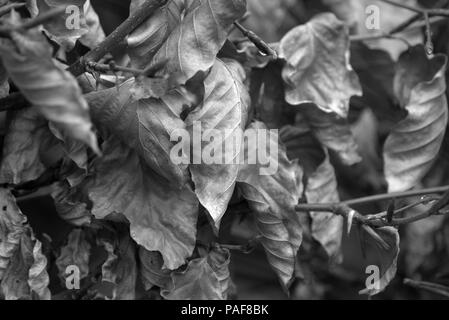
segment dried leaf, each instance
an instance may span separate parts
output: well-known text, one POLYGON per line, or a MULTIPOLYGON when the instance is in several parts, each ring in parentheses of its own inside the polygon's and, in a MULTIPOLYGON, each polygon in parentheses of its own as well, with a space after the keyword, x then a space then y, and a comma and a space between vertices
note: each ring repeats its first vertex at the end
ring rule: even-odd
POLYGON ((11 259, 20 246, 20 242, 22 235, 26 230, 26 226, 27 218, 22 213, 17 205, 13 196, 10 191, 2 188, 0 188, 0 208, 2 213, 0 215, 0 280, 2 280, 7 269, 11 259))
POLYGON ((50 279, 46 269, 47 269, 47 258, 43 255, 42 250, 42 244, 40 241, 36 240, 33 250, 33 255, 34 261, 32 265, 29 270, 28 280, 28 284, 33 295, 34 295, 40 300, 51 300, 51 293, 48 288, 50 281, 50 279))
POLYGON ((0 98, 6 97, 9 93, 10 88, 8 79, 8 75, 1 59, 0 60, 0 98))
MULTIPOLYGON (((270 160, 279 166, 273 175, 261 175, 259 169, 263 166, 259 164, 250 164, 247 157, 256 154, 262 146, 245 141, 245 164, 241 166, 238 178, 239 186, 245 199, 249 202, 250 208, 254 211, 258 230, 262 236, 261 242, 266 252, 269 263, 275 271, 284 287, 288 288, 293 280, 296 255, 302 240, 302 230, 297 218, 295 208, 302 195, 302 173, 300 167, 294 162, 290 162, 283 147, 279 145, 278 154, 273 150, 273 146, 278 146, 279 140, 277 136, 271 134, 265 148, 270 144, 271 152, 267 153, 270 160)), ((266 130, 266 126, 258 121, 249 126, 248 130, 266 130)))
POLYGON ((63 47, 65 51, 69 51, 74 48, 76 41, 80 40, 83 44, 92 49, 103 40, 105 36, 100 24, 99 19, 89 0, 27 0, 27 6, 33 18, 41 15, 51 10, 62 7, 66 9, 66 14, 62 15, 44 23, 43 29, 48 36, 54 41, 63 47))
POLYGON ((75 229, 68 235, 67 244, 61 248, 60 254, 56 260, 56 265, 58 269, 60 278, 65 282, 67 274, 66 273, 67 267, 72 266, 76 266, 79 270, 80 280, 85 279, 89 274, 89 266, 90 254, 91 246, 87 239, 84 231, 80 229, 75 229))
POLYGON ((117 234, 118 240, 114 239, 100 239, 100 243, 103 245, 107 252, 108 256, 102 267, 102 281, 110 282, 114 284, 112 299, 117 300, 134 300, 135 298, 137 271, 137 267, 135 259, 135 245, 127 233, 125 234, 117 234))
POLYGON ((238 63, 231 60, 217 60, 206 80, 204 85, 205 91, 204 102, 189 114, 185 121, 187 128, 191 134, 193 163, 189 167, 195 187, 195 191, 201 204, 207 209, 216 224, 219 225, 234 191, 239 168, 238 162, 242 145, 242 134, 245 128, 248 114, 249 96, 243 84, 245 73, 243 69, 238 63), (198 155, 202 156, 199 162, 195 160, 198 155), (198 143, 198 139, 202 139, 200 147, 198 143))
POLYGON ((47 258, 41 253, 42 246, 40 242, 33 237, 31 229, 28 227, 20 235, 18 246, 12 256, 0 285, 0 292, 6 300, 50 300, 51 294, 48 288, 49 282, 49 277, 46 270, 47 266, 47 258))
POLYGON ((321 143, 324 146, 336 152, 344 164, 349 165, 354 165, 362 160, 358 152, 358 147, 347 120, 332 112, 328 113, 323 111, 312 104, 305 104, 300 107, 300 113, 306 118, 307 122, 310 127, 312 132, 321 143))
POLYGON ((297 116, 295 125, 289 125, 282 127, 279 134, 280 138, 285 145, 287 150, 287 155, 290 160, 298 160, 301 166, 304 170, 305 175, 311 174, 317 170, 319 166, 326 159, 326 155, 320 143, 311 132, 309 126, 297 116))
POLYGON ((130 147, 137 151, 149 166, 174 186, 181 186, 190 180, 186 164, 174 164, 170 157, 171 151, 175 145, 171 140, 171 134, 175 129, 186 129, 184 121, 180 117, 183 110, 192 104, 182 89, 173 90, 160 99, 151 99, 133 100, 131 90, 135 81, 132 79, 120 85, 118 89, 114 88, 88 94, 86 98, 89 102, 95 122, 109 129, 130 147))
POLYGON ((139 251, 139 256, 141 264, 139 269, 141 278, 143 282, 144 288, 147 291, 151 289, 155 286, 161 288, 167 288, 170 281, 170 277, 171 271, 163 268, 164 261, 160 253, 153 251, 149 251, 140 246, 139 251))
POLYGON ((422 45, 411 49, 400 57, 396 71, 395 82, 395 93, 400 105, 408 111, 407 117, 395 126, 386 141, 384 147, 384 169, 390 192, 405 191, 415 186, 431 168, 433 163, 437 157, 444 137, 448 120, 445 73, 447 62, 446 56, 438 55, 429 60, 422 45))
MULTIPOLYGON (((403 243, 403 248, 405 252, 405 261, 404 265, 407 276, 413 276, 419 269, 422 266, 428 261, 431 254, 435 252, 437 248, 437 245, 435 239, 437 233, 442 227, 444 223, 444 216, 434 216, 426 219, 406 226, 405 233, 405 237, 403 243)), ((425 206, 420 206, 415 208, 410 209, 409 213, 410 215, 421 214, 429 208, 425 206)))
POLYGON ((326 112, 333 112, 341 117, 346 118, 348 114, 350 98, 355 95, 362 95, 361 88, 357 75, 352 69, 349 62, 349 39, 347 27, 332 14, 326 13, 315 17, 306 24, 297 27, 288 32, 280 42, 279 55, 287 61, 283 71, 283 77, 286 84, 286 101, 292 105, 299 105, 305 103, 313 103, 326 112))
POLYGON ((68 135, 87 144, 96 152, 99 153, 96 137, 92 130, 92 123, 90 122, 89 109, 87 104, 76 81, 71 74, 59 67, 52 59, 51 48, 43 35, 35 30, 24 33, 12 33, 12 41, 4 39, 0 43, 0 50, 5 66, 9 73, 11 78, 27 99, 49 120, 53 121, 57 127, 61 129, 68 135))
POLYGON ((380 274, 380 278, 376 282, 372 283, 372 287, 363 289, 358 293, 360 294, 372 296, 384 291, 388 284, 392 281, 396 274, 397 268, 397 261, 399 253, 399 242, 400 240, 398 230, 392 227, 385 227, 374 230, 377 234, 390 248, 388 249, 381 247, 377 241, 369 235, 363 237, 366 242, 365 245, 370 247, 373 251, 367 250, 368 259, 370 264, 379 268, 380 274), (372 251, 373 257, 369 256, 372 251))
POLYGON ((111 138, 104 143, 105 157, 94 160, 90 169, 94 173, 85 183, 85 187, 93 204, 92 212, 98 219, 103 219, 114 213, 122 213, 129 221, 131 225, 131 236, 139 244, 151 251, 159 251, 164 258, 164 267, 173 270, 184 264, 186 259, 191 256, 195 245, 196 227, 198 208, 198 201, 190 187, 186 185, 175 188, 169 185, 141 161, 135 152, 127 148, 115 139, 111 138))
POLYGON ((41 159, 42 140, 51 139, 51 134, 49 130, 47 121, 40 116, 35 108, 29 108, 31 109, 21 110, 14 113, 10 122, 8 131, 5 137, 3 148, 3 158, 1 162, 0 173, 0 182, 4 183, 17 184, 34 180, 40 176, 45 172, 46 168, 41 159))
MULTIPOLYGON (((343 218, 333 213, 323 212, 310 212, 312 220, 312 225, 311 230, 313 238, 317 240, 324 248, 331 259, 337 261, 341 260, 342 256, 341 248, 343 229, 343 218)), ((308 203, 338 203, 340 200, 337 188, 337 182, 334 169, 327 156, 325 161, 319 166, 317 170, 308 177, 305 193, 308 203)))
POLYGON ((61 219, 62 219, 68 223, 79 227, 89 225, 92 219, 92 215, 88 209, 87 202, 88 204, 88 199, 84 196, 79 188, 70 188, 69 182, 61 182, 54 185, 52 195, 54 202, 56 210, 61 219))
POLYGON ((166 299, 171 300, 226 300, 230 281, 229 269, 230 256, 229 251, 215 246, 207 256, 191 260, 184 271, 176 271, 171 274, 171 283, 168 288, 161 291, 161 295, 166 299))
MULTIPOLYGON (((246 10, 246 0, 213 0, 203 1, 199 0, 187 1, 175 0, 159 10, 144 24, 128 36, 129 55, 135 67, 143 68, 156 65, 164 62, 164 67, 160 74, 179 74, 184 82, 191 78, 199 71, 206 71, 213 66, 217 54, 225 42, 233 22, 243 16, 246 10)), ((136 0, 132 2, 131 11, 136 9, 143 0, 136 0)))

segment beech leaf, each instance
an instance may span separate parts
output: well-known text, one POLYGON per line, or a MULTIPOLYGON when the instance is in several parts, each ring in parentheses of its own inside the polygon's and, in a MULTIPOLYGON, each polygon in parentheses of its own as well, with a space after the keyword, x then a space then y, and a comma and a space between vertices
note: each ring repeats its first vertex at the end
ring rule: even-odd
MULTIPOLYGON (((242 17, 246 10, 246 0, 200 0, 186 1, 177 0, 168 2, 167 6, 161 8, 139 28, 128 36, 129 53, 134 67, 144 68, 166 62, 161 74, 179 74, 184 82, 191 78, 199 71, 206 71, 213 66, 217 54, 225 42, 234 21, 242 17)), ((131 6, 131 12, 140 4, 143 0, 134 0, 131 6)))
POLYGON ((88 94, 86 98, 89 102, 95 122, 111 131, 117 136, 128 146, 132 148, 144 159, 145 163, 175 186, 183 186, 189 179, 187 164, 174 164, 170 157, 171 151, 175 145, 170 136, 175 129, 186 129, 184 121, 180 117, 183 110, 192 104, 185 92, 180 89, 173 90, 160 99, 147 99, 135 100, 132 96, 131 88, 135 85, 134 79, 130 79, 118 87, 88 94))
POLYGON ((207 256, 191 260, 184 271, 176 271, 171 274, 171 282, 168 288, 161 291, 161 295, 166 299, 171 300, 226 300, 230 281, 229 267, 230 257, 229 251, 215 246, 207 256))
POLYGON ((0 188, 0 204, 2 212, 0 215, 0 281, 2 280, 10 262, 11 258, 18 249, 20 245, 21 236, 25 232, 27 220, 18 207, 14 198, 10 191, 6 189, 0 188))
POLYGON ((86 278, 89 274, 89 265, 91 245, 86 239, 86 235, 84 231, 80 229, 74 229, 69 235, 67 240, 67 244, 61 248, 60 254, 56 260, 56 265, 58 269, 60 278, 65 282, 67 274, 66 275, 66 270, 68 266, 76 266, 79 270, 80 281, 86 278))
MULTIPOLYGON (((245 164, 241 166, 238 178, 239 186, 245 199, 249 202, 249 206, 255 213, 257 228, 262 237, 261 242, 267 255, 268 261, 278 276, 283 287, 288 289, 294 277, 296 255, 302 240, 302 231, 295 209, 302 195, 302 171, 296 162, 291 162, 287 157, 284 147, 280 145, 278 137, 272 134, 267 142, 270 146, 271 152, 266 151, 271 160, 279 166, 273 175, 260 175, 261 164, 250 164, 247 157, 258 152, 256 148, 264 148, 254 143, 245 142, 245 164), (273 146, 278 146, 278 153, 274 153, 273 146)), ((246 130, 266 130, 266 126, 259 122, 254 122, 246 130)))
POLYGON ((105 157, 94 160, 90 169, 94 173, 84 184, 92 204, 92 214, 99 219, 103 219, 114 213, 122 213, 129 221, 131 225, 131 236, 137 243, 150 251, 159 251, 164 259, 164 267, 173 270, 184 264, 186 259, 191 256, 195 246, 196 226, 198 211, 198 201, 195 195, 188 185, 176 188, 169 185, 147 166, 141 162, 137 154, 112 137, 104 143, 105 157))
POLYGON ((189 114, 185 122, 193 140, 192 148, 193 162, 189 167, 195 187, 195 191, 201 203, 208 211, 217 225, 219 225, 234 191, 239 168, 240 153, 242 145, 242 134, 245 128, 247 120, 249 103, 249 95, 243 83, 245 76, 245 71, 237 62, 229 60, 217 60, 209 75, 204 81, 205 93, 203 103, 189 114), (200 150, 195 149, 197 134, 209 141, 202 141, 200 150), (199 163, 195 163, 195 158, 198 154, 203 156, 199 163), (201 132, 196 128, 199 124, 201 132), (216 139, 218 134, 222 139, 216 139), (209 136, 215 132, 217 135, 209 136))
POLYGON ((46 120, 40 116, 36 109, 30 107, 29 109, 21 110, 13 113, 9 124, 9 128, 5 137, 3 148, 3 158, 1 162, 0 173, 0 182, 4 183, 17 184, 34 180, 44 173, 46 169, 41 159, 42 140, 51 139, 51 134, 48 128, 48 124, 46 120))
POLYGON ((316 16, 307 23, 291 30, 281 39, 279 50, 279 56, 287 61, 283 71, 283 78, 286 84, 286 101, 292 105, 299 105, 305 103, 313 103, 326 112, 333 112, 341 117, 346 118, 348 114, 350 98, 355 95, 362 96, 361 87, 357 75, 352 69, 349 62, 349 48, 350 44, 348 30, 344 23, 340 21, 332 13, 324 13, 316 16))
POLYGON ((99 153, 96 136, 92 130, 92 124, 90 120, 88 104, 83 97, 80 89, 74 77, 53 61, 51 48, 43 35, 34 29, 23 33, 12 33, 12 40, 3 39, 0 43, 0 51, 5 66, 11 78, 27 99, 49 120, 53 121, 55 125, 70 136, 87 144, 97 153, 99 153))
POLYGON ((423 46, 415 46, 401 56, 398 62, 394 83, 395 94, 400 104, 408 113, 407 117, 394 126, 384 145, 384 170, 390 192, 400 192, 410 189, 416 185, 431 168, 439 153, 448 121, 445 72, 448 58, 444 55, 438 55, 428 60, 423 46))
POLYGON ((42 244, 35 238, 31 229, 27 223, 27 219, 21 212, 9 190, 4 189, 0 189, 0 205, 1 209, 0 220, 0 294, 7 300, 31 299, 46 300, 50 300, 51 294, 48 288, 49 282, 49 277, 46 270, 47 266, 47 259, 42 253, 42 244))
POLYGON ((370 288, 366 288, 360 291, 359 294, 372 296, 384 291, 388 284, 392 281, 396 274, 397 268, 397 261, 399 253, 399 244, 400 240, 398 230, 392 227, 385 227, 374 230, 390 248, 388 249, 382 247, 371 235, 367 234, 363 236, 365 243, 363 243, 374 251, 367 250, 367 253, 372 252, 373 258, 368 254, 369 263, 379 268, 381 278, 374 282, 370 288))
MULTIPOLYGON (((318 241, 323 247, 331 259, 336 261, 341 260, 342 256, 341 247, 343 231, 343 218, 333 213, 321 212, 310 212, 312 223, 311 227, 312 237, 318 241)), ((305 193, 308 203, 338 203, 340 200, 337 188, 337 182, 334 169, 327 156, 323 163, 308 178, 305 193)))
POLYGON ((358 146, 347 119, 342 118, 333 112, 328 113, 323 111, 312 104, 305 104, 300 107, 300 112, 305 118, 312 132, 321 143, 325 147, 336 152, 343 163, 350 166, 360 162, 362 159, 358 152, 358 146))
POLYGON ((127 233, 125 234, 117 234, 119 239, 100 239, 100 243, 105 249, 108 255, 107 259, 102 266, 102 281, 113 283, 114 285, 112 298, 115 300, 134 300, 135 298, 137 271, 137 267, 135 259, 135 245, 127 233))

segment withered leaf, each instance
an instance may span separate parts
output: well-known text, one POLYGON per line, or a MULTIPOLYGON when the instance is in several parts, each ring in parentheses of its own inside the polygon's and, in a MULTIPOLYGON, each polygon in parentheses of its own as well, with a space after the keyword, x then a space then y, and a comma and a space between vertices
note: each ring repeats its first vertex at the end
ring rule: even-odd
MULTIPOLYGON (((206 71, 213 66, 217 54, 226 40, 233 22, 242 17, 246 10, 246 0, 198 0, 188 1, 176 0, 169 2, 166 6, 161 8, 139 28, 128 36, 128 43, 131 60, 136 67, 143 68, 166 62, 161 74, 179 74, 184 82, 191 78, 199 71, 206 71)), ((131 11, 136 9, 143 0, 133 0, 131 7, 131 11)))
MULTIPOLYGON (((245 163, 241 165, 238 182, 244 198, 249 202, 250 207, 255 213, 257 228, 262 238, 261 242, 266 252, 269 263, 277 274, 283 286, 288 289, 293 279, 296 255, 302 240, 302 231, 295 209, 302 195, 302 170, 296 162, 291 162, 287 157, 285 149, 279 143, 278 135, 270 134, 265 146, 245 140, 245 163), (276 163, 277 169, 270 175, 261 174, 260 168, 264 167, 260 164, 250 164, 248 156, 257 154, 262 147, 272 163, 276 163)), ((246 129, 255 131, 262 130, 266 135, 266 126, 259 122, 254 122, 246 129)))
POLYGON ((0 51, 5 66, 11 78, 24 95, 40 112, 45 117, 70 136, 85 143, 92 148, 95 152, 99 153, 96 136, 92 130, 92 125, 89 114, 89 108, 74 77, 53 61, 51 48, 43 35, 34 29, 25 32, 12 34, 12 40, 4 39, 0 40, 0 51))
POLYGON ((346 118, 348 114, 350 98, 355 95, 362 95, 361 88, 357 75, 352 69, 349 62, 349 36, 347 27, 331 13, 325 13, 316 16, 305 25, 301 25, 293 29, 284 36, 280 43, 279 51, 280 57, 287 61, 283 71, 283 77, 286 84, 286 101, 292 105, 299 105, 305 103, 313 103, 326 112, 333 112, 341 117, 346 118))
POLYGON ((401 56, 398 62, 394 83, 395 94, 400 104, 408 113, 407 117, 394 126, 384 145, 384 171, 390 192, 399 192, 407 190, 415 186, 431 168, 439 153, 448 121, 448 105, 446 95, 446 87, 445 72, 448 58, 444 55, 437 55, 429 60, 423 46, 415 46, 401 56))
POLYGON ((234 191, 239 168, 240 153, 242 148, 242 134, 245 128, 247 120, 249 103, 249 96, 247 90, 243 84, 245 73, 243 69, 237 62, 230 60, 217 60, 204 83, 205 91, 203 103, 189 114, 185 121, 187 128, 191 134, 193 163, 189 167, 195 187, 195 191, 201 203, 208 211, 217 225, 219 225, 234 191), (198 155, 202 156, 199 162, 194 161, 198 155), (202 139, 198 143, 195 139, 202 139))

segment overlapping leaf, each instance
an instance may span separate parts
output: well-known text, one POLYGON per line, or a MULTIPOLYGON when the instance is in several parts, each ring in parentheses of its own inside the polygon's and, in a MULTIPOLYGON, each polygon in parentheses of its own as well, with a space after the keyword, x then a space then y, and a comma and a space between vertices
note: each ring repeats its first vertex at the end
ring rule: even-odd
POLYGON ((283 71, 283 77, 286 83, 286 101, 292 105, 299 105, 303 103, 313 103, 326 112, 333 112, 344 118, 348 117, 349 101, 352 96, 362 94, 358 78, 349 63, 349 39, 347 27, 332 14, 328 13, 318 15, 306 24, 297 27, 288 32, 281 41, 279 51, 280 56, 287 61, 283 71))
POLYGON ((173 163, 170 157, 171 151, 175 145, 171 140, 171 133, 177 129, 186 129, 185 124, 180 117, 185 108, 189 108, 192 103, 181 90, 173 90, 160 99, 152 99, 133 100, 131 90, 135 81, 131 79, 121 85, 118 89, 114 88, 88 94, 86 98, 89 102, 95 122, 109 129, 124 142, 138 152, 147 164, 160 175, 175 186, 183 186, 189 179, 186 165, 173 163))
MULTIPOLYGON (((244 198, 249 202, 250 208, 255 212, 257 228, 262 237, 261 243, 264 247, 270 264, 277 274, 284 287, 288 288, 294 276, 294 270, 297 252, 302 241, 302 231, 297 219, 295 208, 302 194, 302 172, 297 163, 289 161, 284 148, 280 145, 276 134, 270 134, 265 146, 245 141, 245 163, 241 166, 238 178, 238 182, 244 198), (260 169, 264 166, 260 163, 252 165, 248 160, 248 156, 256 154, 261 149, 267 153, 271 164, 276 165, 277 170, 271 175, 262 175, 260 169)), ((266 126, 258 121, 249 126, 248 130, 266 130, 266 126)))
POLYGON ((43 35, 35 30, 22 33, 12 33, 12 40, 3 39, 0 43, 0 51, 5 66, 11 78, 27 99, 48 119, 70 136, 85 143, 98 153, 98 149, 96 137, 92 130, 92 123, 90 122, 89 109, 78 85, 72 75, 62 69, 53 61, 51 48, 43 35))
MULTIPOLYGON (((166 74, 179 74, 184 82, 191 78, 199 71, 207 71, 215 62, 216 55, 225 42, 233 22, 242 17, 246 10, 246 0, 200 0, 186 1, 174 0, 154 14, 148 21, 128 37, 129 52, 135 66, 143 68, 147 66, 166 62, 162 72, 166 74)), ((130 9, 135 9, 143 0, 135 0, 130 9)))
POLYGON ((48 287, 49 281, 49 277, 46 270, 47 264, 47 260, 41 251, 41 243, 37 240, 32 240, 31 230, 27 228, 26 232, 21 234, 19 246, 12 257, 10 264, 5 273, 0 285, 0 290, 6 300, 50 300, 51 295, 48 287))
POLYGON ((191 260, 184 271, 176 271, 171 274, 171 282, 167 288, 161 291, 161 295, 165 298, 171 300, 226 300, 228 291, 230 278, 229 271, 230 254, 228 250, 217 247, 213 247, 207 256, 191 260))
POLYGON ((131 225, 131 237, 140 245, 151 251, 159 251, 164 259, 164 267, 173 270, 184 264, 186 259, 191 256, 195 246, 196 228, 198 209, 198 201, 195 195, 188 185, 175 188, 169 185, 141 161, 136 153, 127 148, 113 137, 104 144, 105 157, 94 161, 90 170, 95 173, 84 185, 93 204, 92 212, 97 218, 102 219, 113 213, 123 213, 131 225))
POLYGON ((384 169, 390 192, 407 190, 415 186, 430 169, 439 152, 444 136, 448 120, 445 73, 447 62, 446 56, 438 55, 429 60, 422 46, 416 46, 401 56, 397 66, 394 84, 395 94, 400 104, 408 113, 407 117, 395 126, 386 141, 384 147, 384 169))
MULTIPOLYGON (((54 185, 52 195, 57 213, 63 220, 71 224, 79 227, 89 225, 92 219, 92 215, 87 205, 88 201, 87 197, 80 192, 79 188, 71 188, 68 182, 64 181, 54 185)), ((83 177, 81 180, 85 179, 83 177)))
POLYGON ((90 48, 94 47, 103 40, 105 36, 98 17, 89 0, 27 0, 27 6, 34 18, 56 8, 66 8, 66 13, 56 18, 44 23, 43 29, 51 39, 62 46, 67 51, 73 49, 77 40, 79 40, 85 45, 90 48))
POLYGON ((231 60, 222 61, 218 59, 205 81, 205 91, 203 103, 189 114, 185 121, 187 128, 191 134, 193 163, 189 167, 195 187, 195 191, 201 203, 208 211, 218 225, 227 208, 234 190, 239 168, 238 163, 242 146, 242 134, 246 126, 249 103, 249 96, 243 84, 245 73, 243 69, 238 63, 231 60), (198 155, 203 157, 199 162, 194 161, 198 155))

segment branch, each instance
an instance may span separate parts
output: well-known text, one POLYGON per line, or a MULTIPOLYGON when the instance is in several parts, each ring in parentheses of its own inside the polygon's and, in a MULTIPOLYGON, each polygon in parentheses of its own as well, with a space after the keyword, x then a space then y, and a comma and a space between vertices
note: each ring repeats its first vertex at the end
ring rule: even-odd
POLYGON ((449 17, 449 10, 447 9, 436 8, 426 9, 415 7, 405 4, 390 0, 380 0, 383 2, 387 3, 391 5, 405 9, 424 15, 426 14, 430 16, 440 16, 449 17))
POLYGON ((153 15, 156 10, 166 4, 168 0, 147 0, 116 29, 102 42, 95 48, 82 57, 68 68, 68 71, 72 73, 76 77, 84 73, 88 62, 96 62, 103 58, 107 53, 112 51, 125 39, 128 34, 132 32, 146 20, 153 15))
POLYGON ((247 29, 238 22, 234 22, 234 24, 242 33, 245 36, 264 54, 271 56, 276 60, 278 56, 277 52, 272 48, 262 39, 256 34, 252 31, 247 29))

